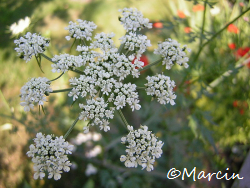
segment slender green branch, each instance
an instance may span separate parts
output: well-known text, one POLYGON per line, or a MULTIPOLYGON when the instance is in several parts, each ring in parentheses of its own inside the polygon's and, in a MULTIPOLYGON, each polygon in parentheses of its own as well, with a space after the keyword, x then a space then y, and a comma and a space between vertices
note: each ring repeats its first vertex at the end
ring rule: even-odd
POLYGON ((72 89, 73 88, 68 88, 66 89, 54 90, 51 92, 49 93, 58 93, 67 91, 71 91, 72 89))
POLYGON ((70 53, 76 41, 76 38, 75 38, 73 43, 72 44, 70 48, 70 53))
POLYGON ((126 128, 128 125, 129 125, 124 116, 121 110, 119 109, 118 111, 120 116, 122 120, 125 125, 126 128))
POLYGON ((53 60, 44 54, 42 52, 41 55, 42 56, 46 59, 50 61, 55 64, 57 63, 53 61, 51 61, 53 60))
POLYGON ((82 39, 81 41, 85 47, 86 46, 87 46, 85 39, 82 39))
POLYGON ((69 70, 70 70, 76 73, 80 74, 84 74, 85 73, 77 69, 70 68, 69 70))
POLYGON ((73 123, 64 136, 64 138, 65 140, 70 133, 78 121, 79 119, 79 117, 77 117, 77 118, 73 123))
POLYGON ((138 70, 141 71, 145 70, 149 68, 150 68, 150 67, 155 65, 159 63, 160 62, 162 62, 163 58, 162 58, 158 60, 157 60, 154 62, 138 70))
POLYGON ((127 56, 129 54, 130 50, 127 50, 124 55, 127 56))
POLYGON ((204 8, 203 15, 202 26, 200 36, 200 42, 199 47, 201 47, 203 42, 203 37, 205 24, 205 20, 207 7, 207 1, 208 0, 204 1, 204 8))
POLYGON ((138 87, 138 86, 135 88, 139 89, 143 89, 143 90, 147 88, 145 87, 138 87))
POLYGON ((56 78, 49 81, 51 82, 56 80, 60 78, 64 73, 64 72, 56 78))
POLYGON ((121 44, 118 50, 118 52, 120 55, 125 45, 125 43, 121 44))

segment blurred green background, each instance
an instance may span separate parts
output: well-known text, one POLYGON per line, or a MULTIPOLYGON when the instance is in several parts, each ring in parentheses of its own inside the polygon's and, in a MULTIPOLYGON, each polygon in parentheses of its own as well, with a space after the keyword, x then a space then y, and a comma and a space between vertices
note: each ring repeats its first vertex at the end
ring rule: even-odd
MULTIPOLYGON (((201 52, 200 57, 196 58, 202 42, 206 42, 219 30, 249 7, 248 2, 241 0, 235 1, 221 0, 210 2, 206 7, 204 31, 201 35, 204 12, 204 1, 164 0, 48 0, 0 0, 0 71, 0 118, 0 188, 61 187, 91 188, 96 187, 144 187, 230 187, 234 181, 217 180, 213 177, 211 182, 206 179, 193 182, 192 178, 169 180, 166 176, 169 169, 174 168, 181 170, 186 167, 190 172, 196 166, 198 171, 213 172, 221 171, 225 172, 227 167, 231 169, 229 173, 239 173, 240 168, 249 150, 250 126, 249 110, 250 100, 249 62, 245 61, 246 65, 238 69, 234 68, 248 58, 250 25, 248 13, 239 18, 232 27, 226 29, 206 46, 201 52), (70 20, 75 21, 79 18, 85 20, 92 21, 98 26, 94 33, 105 32, 115 32, 115 44, 119 47, 119 38, 126 34, 118 20, 119 10, 125 7, 134 7, 141 11, 153 24, 153 29, 141 31, 151 40, 152 45, 145 54, 151 63, 158 58, 152 53, 158 42, 170 37, 182 44, 186 44, 192 49, 188 70, 175 65, 169 72, 158 66, 144 72, 138 80, 128 79, 139 86, 144 86, 146 76, 163 72, 177 82, 175 90, 177 97, 175 106, 168 105, 164 106, 160 105, 149 97, 143 91, 139 91, 142 108, 137 112, 133 112, 128 108, 124 108, 124 113, 131 125, 137 127, 141 124, 146 125, 165 143, 163 147, 164 152, 161 158, 157 160, 154 171, 149 173, 136 169, 126 169, 119 160, 120 155, 124 153, 124 147, 120 143, 120 137, 127 134, 117 113, 111 124, 111 132, 105 133, 95 130, 103 135, 99 141, 91 140, 80 141, 84 137, 81 133, 84 122, 79 122, 69 137, 72 143, 78 143, 75 153, 69 159, 75 163, 70 172, 62 174, 62 178, 58 181, 50 180, 34 180, 31 159, 25 155, 36 133, 41 131, 47 134, 63 135, 74 120, 79 112, 77 105, 71 106, 72 99, 67 98, 67 93, 51 94, 45 107, 45 114, 39 113, 37 107, 30 113, 25 113, 19 103, 20 88, 32 77, 45 77, 52 79, 60 75, 51 72, 51 66, 49 61, 42 59, 42 66, 44 73, 40 72, 34 57, 30 62, 26 63, 17 57, 14 50, 15 46, 13 41, 27 32, 36 32, 52 40, 46 54, 50 57, 56 54, 69 53, 72 42, 65 39, 67 32, 65 28, 70 20), (20 33, 13 32, 14 24, 18 25, 20 19, 30 20, 29 26, 20 33), (85 174, 87 167, 91 162, 97 169, 97 173, 90 175, 85 174), (102 150, 96 157, 88 157, 88 153, 98 146, 102 150), (230 70, 230 74, 223 74, 230 70)), ((69 78, 75 74, 70 72, 52 84, 54 89, 63 89, 69 87, 69 78)))

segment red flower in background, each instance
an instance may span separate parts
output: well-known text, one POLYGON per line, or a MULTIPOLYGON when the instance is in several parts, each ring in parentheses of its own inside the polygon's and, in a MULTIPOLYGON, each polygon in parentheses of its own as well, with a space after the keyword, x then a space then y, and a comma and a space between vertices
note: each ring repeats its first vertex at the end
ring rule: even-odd
POLYGON ((238 101, 236 99, 233 103, 233 106, 236 107, 238 106, 238 101))
POLYGON ((153 28, 163 28, 163 23, 159 22, 154 22, 153 24, 153 28))
POLYGON ((191 27, 185 27, 184 30, 185 33, 190 33, 191 31, 191 27))
POLYGON ((248 53, 250 49, 250 47, 247 47, 243 48, 239 48, 237 51, 237 56, 242 57, 248 53))
POLYGON ((230 43, 229 42, 228 47, 233 50, 236 48, 236 44, 234 43, 230 43))
POLYGON ((238 109, 239 112, 242 116, 245 112, 245 109, 246 111, 248 107, 248 103, 245 101, 241 101, 235 100, 233 103, 233 107, 238 109))
POLYGON ((184 19, 186 16, 184 12, 180 10, 178 10, 177 13, 178 17, 184 19))
POLYGON ((245 111, 243 110, 245 109, 239 109, 240 114, 243 115, 245 111))
POLYGON ((235 34, 239 33, 239 29, 237 28, 238 27, 233 24, 230 24, 227 28, 228 32, 235 33, 235 34))
MULTIPOLYGON (((236 57, 239 58, 243 57, 244 56, 249 52, 250 48, 250 47, 246 47, 242 48, 239 48, 236 53, 236 57)), ((246 65, 247 65, 247 66, 250 70, 250 60, 249 60, 246 65)), ((250 53, 247 57, 248 59, 250 57, 250 53)))
MULTIPOLYGON (((149 63, 147 56, 143 54, 140 58, 139 61, 145 62, 144 63, 143 67, 148 65, 149 63)), ((132 61, 132 63, 133 65, 136 58, 132 61)))
POLYGON ((194 11, 192 12, 204 11, 205 7, 203 5, 197 4, 198 5, 194 5, 192 9, 194 11))
POLYGON ((242 7, 244 7, 246 5, 242 2, 241 2, 238 4, 242 7))

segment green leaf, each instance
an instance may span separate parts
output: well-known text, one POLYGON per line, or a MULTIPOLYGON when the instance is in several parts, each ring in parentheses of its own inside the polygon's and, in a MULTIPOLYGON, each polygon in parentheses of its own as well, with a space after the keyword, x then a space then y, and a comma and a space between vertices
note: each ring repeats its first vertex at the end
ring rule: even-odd
POLYGON ((42 69, 41 62, 41 55, 39 54, 37 55, 35 55, 36 60, 41 71, 44 73, 42 69))
POLYGON ((94 183, 93 179, 88 179, 88 180, 83 187, 84 188, 94 188, 95 186, 95 181, 94 183))
POLYGON ((190 115, 189 117, 188 115, 189 122, 188 124, 194 134, 196 138, 201 139, 204 143, 209 142, 212 146, 217 154, 218 154, 218 151, 215 145, 214 139, 213 139, 212 135, 212 131, 211 131, 201 124, 201 123, 198 118, 194 115, 190 115))

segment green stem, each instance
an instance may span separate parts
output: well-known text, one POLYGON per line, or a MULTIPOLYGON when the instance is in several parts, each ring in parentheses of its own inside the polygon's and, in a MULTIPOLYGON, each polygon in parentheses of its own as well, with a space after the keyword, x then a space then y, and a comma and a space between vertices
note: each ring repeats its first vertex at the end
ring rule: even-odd
POLYGON ((157 60, 154 62, 138 70, 141 71, 145 70, 149 68, 150 68, 150 67, 155 65, 159 63, 160 62, 162 62, 163 58, 162 58, 158 60, 157 60))
POLYGON ((78 116, 77 118, 73 123, 64 136, 64 139, 66 139, 76 124, 78 122, 79 118, 78 116))
POLYGON ((76 41, 76 38, 75 38, 73 43, 72 44, 70 48, 70 52, 69 50, 70 53, 76 41))
POLYGON ((118 50, 118 52, 120 55, 125 45, 125 43, 121 44, 118 50))
POLYGON ((67 91, 71 91, 73 89, 71 88, 66 88, 68 89, 55 90, 54 90, 51 92, 49 93, 58 93, 67 91))
POLYGON ((125 125, 126 129, 128 125, 129 125, 124 116, 121 110, 119 109, 118 111, 120 116, 122 120, 125 125))
POLYGON ((62 73, 62 74, 57 77, 57 78, 50 80, 50 82, 54 81, 60 78, 64 73, 62 73))
POLYGON ((207 1, 208 0, 204 1, 204 8, 203 15, 202 26, 200 36, 200 42, 199 46, 201 47, 203 42, 203 36, 205 24, 206 11, 207 7, 206 9, 207 5, 206 7, 207 3, 207 1))
POLYGON ((131 50, 127 50, 124 55, 127 56, 130 51, 131 50))
POLYGON ((72 68, 68 69, 76 73, 84 75, 82 74, 86 74, 85 73, 77 69, 73 69, 72 68))
POLYGON ((145 87, 140 87, 138 86, 135 88, 139 89, 143 89, 143 90, 147 88, 145 87))
POLYGON ((85 39, 82 39, 81 41, 85 47, 86 46, 87 46, 85 39))
POLYGON ((44 54, 42 52, 41 55, 42 56, 46 59, 50 61, 55 64, 57 63, 53 61, 51 61, 53 60, 44 54))

